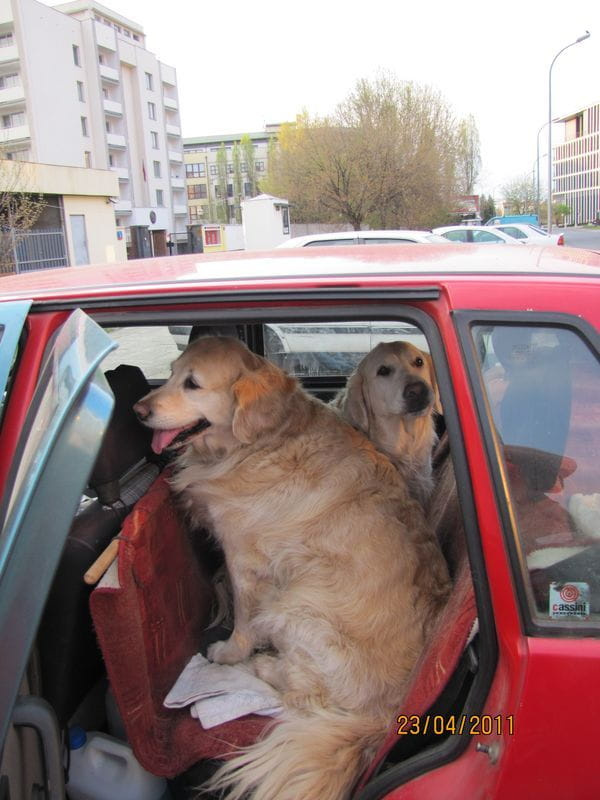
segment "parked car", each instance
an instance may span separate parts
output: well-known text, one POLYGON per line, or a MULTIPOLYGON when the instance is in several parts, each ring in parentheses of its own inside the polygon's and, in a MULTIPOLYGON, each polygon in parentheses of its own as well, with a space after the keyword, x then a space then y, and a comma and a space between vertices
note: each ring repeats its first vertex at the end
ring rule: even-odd
POLYGON ((434 229, 434 233, 449 241, 457 243, 492 244, 521 244, 523 243, 506 234, 495 230, 490 230, 486 227, 477 227, 461 225, 462 226, 447 226, 434 229))
POLYGON ((352 793, 354 800, 570 797, 592 800, 600 796, 597 750, 600 651, 600 254, 567 248, 416 246, 408 248, 382 248, 181 256, 31 273, 0 279, 0 640, 3 646, 0 692, 0 787, 13 800, 42 796, 64 799, 65 729, 76 724, 126 740, 145 769, 167 778, 172 798, 189 797, 223 755, 259 736, 265 719, 252 716, 205 731, 186 709, 165 709, 162 699, 204 639, 218 554, 208 534, 188 526, 173 504, 163 475, 170 465, 153 453, 148 431, 139 425, 130 407, 149 387, 162 384, 179 352, 168 326, 185 326, 196 334, 220 331, 239 336, 254 351, 293 371, 308 391, 327 402, 344 386, 347 373, 381 338, 410 339, 432 355, 443 409, 438 425, 443 447, 436 453, 437 518, 429 518, 449 565, 454 587, 384 741, 352 793), (81 578, 107 546, 118 548, 118 559, 93 590, 81 578))
POLYGON ((515 215, 504 215, 491 217, 485 224, 487 226, 505 224, 511 224, 515 223, 522 224, 531 224, 539 227, 540 221, 537 214, 517 214, 515 215))
POLYGON ((320 246, 333 246, 371 244, 399 244, 426 243, 441 244, 440 237, 429 231, 397 230, 373 230, 369 231, 350 231, 315 234, 292 238, 280 244, 277 248, 290 248, 320 246))
POLYGON ((554 234, 550 234, 535 225, 512 223, 510 224, 497 224, 492 226, 490 230, 499 231, 520 241, 525 244, 548 245, 564 245, 564 236, 562 233, 554 234))

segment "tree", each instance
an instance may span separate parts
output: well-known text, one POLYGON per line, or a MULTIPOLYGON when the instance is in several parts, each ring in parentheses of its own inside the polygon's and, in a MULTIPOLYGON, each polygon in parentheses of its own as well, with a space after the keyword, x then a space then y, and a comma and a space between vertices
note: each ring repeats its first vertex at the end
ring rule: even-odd
POLYGON ((505 207, 505 213, 522 214, 531 214, 536 213, 536 205, 537 201, 536 188, 529 175, 526 174, 514 179, 502 187, 503 196, 505 207))
POLYGON ((270 165, 266 185, 271 193, 287 197, 294 206, 295 221, 349 223, 355 228, 431 227, 446 220, 455 192, 456 125, 449 108, 439 93, 429 88, 383 76, 373 81, 361 80, 331 116, 311 118, 306 111, 294 123, 282 126, 279 135, 279 146, 270 165))
POLYGON ((253 197, 258 194, 258 184, 257 180, 254 147, 252 140, 248 134, 244 134, 241 138, 240 143, 240 147, 243 158, 246 165, 247 179, 250 191, 250 196, 253 197))
POLYGON ((217 196, 216 211, 217 221, 225 224, 229 222, 228 199, 227 185, 228 181, 227 164, 227 151, 224 143, 222 143, 217 152, 216 160, 217 164, 217 177, 216 192, 217 196))
POLYGON ((482 220, 484 223, 488 220, 496 215, 496 211, 494 199, 491 195, 488 196, 482 195, 480 201, 480 213, 482 220))
POLYGON ((242 221, 241 214, 242 182, 240 148, 238 142, 235 142, 232 151, 233 173, 233 193, 235 222, 240 225, 242 221))
POLYGON ((25 163, 4 159, 0 153, 0 274, 13 273, 16 268, 16 250, 19 243, 23 240, 27 233, 35 224, 46 205, 43 195, 28 190, 31 184, 25 163))
POLYGON ((473 115, 469 115, 459 123, 457 138, 457 170, 458 188, 461 193, 469 195, 473 194, 475 184, 478 178, 481 166, 480 141, 477 125, 473 115))

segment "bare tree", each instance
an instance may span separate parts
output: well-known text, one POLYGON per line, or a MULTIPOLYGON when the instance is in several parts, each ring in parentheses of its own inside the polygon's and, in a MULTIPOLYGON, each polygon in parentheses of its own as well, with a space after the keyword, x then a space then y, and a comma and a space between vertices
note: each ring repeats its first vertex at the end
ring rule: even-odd
POLYGON ((449 108, 439 93, 429 88, 399 81, 383 75, 374 81, 361 80, 331 116, 311 118, 306 111, 292 124, 282 126, 279 135, 279 146, 269 163, 268 191, 288 198, 294 204, 294 219, 299 222, 347 222, 357 230, 366 225, 373 227, 429 227, 445 220, 452 205, 455 183, 456 124, 449 108))
POLYGON ((0 274, 14 273, 16 266, 16 253, 18 245, 37 221, 45 206, 45 202, 42 195, 29 190, 32 184, 25 163, 6 159, 0 154, 0 274))
POLYGON ((458 188, 461 193, 472 196, 478 178, 481 166, 480 141, 477 125, 473 115, 469 115, 459 123, 457 135, 457 174, 458 188))
POLYGON ((507 209, 514 214, 531 214, 535 213, 537 199, 536 196, 536 189, 530 175, 526 174, 515 178, 502 187, 502 191, 506 214, 507 209))

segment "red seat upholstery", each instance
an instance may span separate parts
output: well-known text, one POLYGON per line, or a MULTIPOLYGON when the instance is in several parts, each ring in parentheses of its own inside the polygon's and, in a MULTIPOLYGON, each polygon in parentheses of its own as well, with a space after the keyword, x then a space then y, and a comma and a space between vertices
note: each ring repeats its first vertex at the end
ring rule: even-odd
POLYGON ((141 764, 155 774, 171 777, 182 772, 201 759, 225 757, 237 747, 253 743, 269 720, 262 717, 250 716, 204 731, 197 720, 191 718, 189 709, 174 710, 163 707, 163 700, 188 661, 199 650, 202 633, 208 621, 212 596, 211 582, 199 564, 181 522, 165 478, 160 476, 124 522, 120 540, 118 566, 119 588, 99 587, 92 593, 90 601, 93 619, 114 695, 122 717, 129 742, 141 764))

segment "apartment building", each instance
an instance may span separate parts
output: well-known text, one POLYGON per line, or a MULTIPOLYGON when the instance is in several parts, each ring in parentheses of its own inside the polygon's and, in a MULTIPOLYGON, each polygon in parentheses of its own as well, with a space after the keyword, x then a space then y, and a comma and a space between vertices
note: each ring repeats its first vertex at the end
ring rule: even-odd
POLYGON ((147 48, 143 27, 96 2, 72 2, 49 8, 33 0, 0 0, 0 134, 5 158, 49 165, 111 172, 117 178, 116 193, 108 199, 114 211, 114 235, 132 257, 166 253, 169 237, 186 231, 187 211, 177 85, 175 69, 160 62, 147 48))
POLYGON ((269 144, 278 134, 279 124, 265 126, 265 131, 245 134, 225 134, 214 136, 187 138, 183 140, 184 160, 189 214, 188 219, 191 225, 206 223, 231 223, 240 222, 240 201, 259 195, 261 182, 266 177, 268 166, 269 144), (223 160, 223 147, 225 156, 223 160))
POLYGON ((572 210, 566 219, 567 224, 583 224, 600 220, 600 103, 563 117, 559 121, 564 123, 564 143, 553 147, 553 201, 566 204, 572 210))

